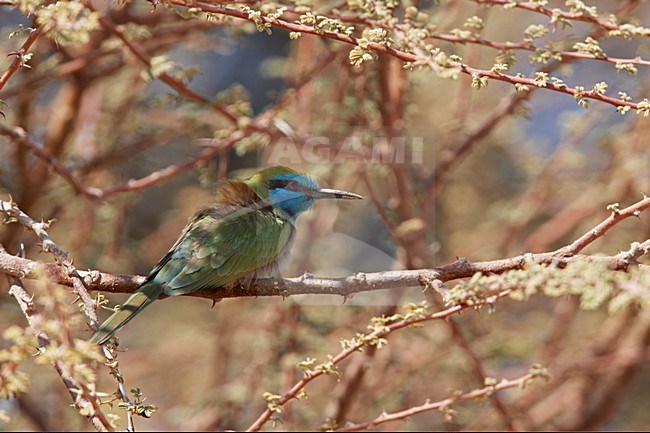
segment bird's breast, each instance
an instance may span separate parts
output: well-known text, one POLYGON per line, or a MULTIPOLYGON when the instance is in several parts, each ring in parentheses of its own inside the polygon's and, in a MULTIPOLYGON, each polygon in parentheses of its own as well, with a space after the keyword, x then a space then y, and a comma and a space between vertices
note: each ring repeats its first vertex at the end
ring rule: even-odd
POLYGON ((295 236, 295 227, 289 222, 283 221, 284 224, 288 224, 290 227, 290 231, 288 239, 284 247, 280 252, 275 260, 267 264, 262 266, 251 273, 251 278, 264 278, 280 276, 281 269, 287 262, 289 258, 294 240, 295 236))

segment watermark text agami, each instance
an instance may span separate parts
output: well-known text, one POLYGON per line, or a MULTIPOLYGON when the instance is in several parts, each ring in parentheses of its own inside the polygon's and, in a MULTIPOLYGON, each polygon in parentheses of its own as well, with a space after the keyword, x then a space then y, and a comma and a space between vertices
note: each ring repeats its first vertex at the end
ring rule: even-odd
POLYGON ((283 137, 273 144, 267 162, 276 164, 324 163, 322 162, 335 163, 355 162, 372 163, 419 164, 423 162, 424 137, 388 137, 382 136, 374 137, 370 140, 364 140, 356 135, 339 140, 335 140, 329 137, 311 137, 302 141, 298 141, 287 137, 283 137))

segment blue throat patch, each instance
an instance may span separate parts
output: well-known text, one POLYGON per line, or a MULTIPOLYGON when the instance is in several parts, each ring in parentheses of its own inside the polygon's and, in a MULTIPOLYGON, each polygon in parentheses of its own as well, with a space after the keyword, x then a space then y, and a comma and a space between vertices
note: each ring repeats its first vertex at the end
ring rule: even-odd
MULTIPOLYGON (((315 201, 313 198, 309 197, 302 192, 290 190, 282 187, 269 189, 268 198, 269 202, 275 207, 280 209, 294 219, 301 213, 306 211, 314 205, 315 201)), ((295 181, 310 189, 319 189, 318 184, 312 179, 308 177, 294 174, 283 174, 275 177, 271 180, 291 181, 295 181)))

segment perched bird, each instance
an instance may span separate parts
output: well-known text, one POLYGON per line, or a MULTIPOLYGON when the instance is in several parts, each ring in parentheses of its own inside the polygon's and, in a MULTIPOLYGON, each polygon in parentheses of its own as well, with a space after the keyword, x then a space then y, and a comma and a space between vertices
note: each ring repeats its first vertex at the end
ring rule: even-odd
POLYGON ((360 199, 364 197, 350 192, 319 188, 314 179, 283 166, 272 166, 243 181, 231 180, 217 190, 215 204, 196 213, 190 220, 173 246, 149 273, 145 281, 129 299, 98 328, 91 341, 102 345, 113 336, 115 332, 156 299, 185 294, 205 289, 217 290, 221 287, 236 284, 248 285, 255 278, 274 275, 278 272, 278 264, 288 255, 295 233, 294 222, 299 215, 313 206, 317 199, 360 199))

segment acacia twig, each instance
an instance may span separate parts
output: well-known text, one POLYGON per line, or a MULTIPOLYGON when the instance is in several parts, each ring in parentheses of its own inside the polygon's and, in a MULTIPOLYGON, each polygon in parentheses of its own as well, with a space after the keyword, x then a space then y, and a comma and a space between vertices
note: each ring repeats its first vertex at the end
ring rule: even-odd
MULTIPOLYGON (((498 42, 476 37, 462 37, 446 34, 436 34, 431 36, 432 39, 440 40, 453 43, 466 44, 473 44, 490 47, 499 50, 519 50, 535 52, 541 48, 529 42, 498 42)), ((612 57, 605 55, 597 55, 573 51, 554 51, 553 54, 557 54, 562 58, 594 60, 615 64, 619 63, 624 64, 633 64, 643 66, 650 66, 650 61, 643 59, 639 56, 632 58, 624 58, 612 57)))
POLYGON ((66 252, 56 245, 51 239, 47 231, 49 227, 49 222, 37 222, 19 209, 14 203, 0 200, 0 210, 10 218, 14 218, 21 224, 33 232, 39 238, 43 251, 47 252, 52 254, 57 262, 67 274, 69 278, 75 294, 80 298, 84 306, 84 312, 90 321, 90 325, 91 329, 96 330, 99 323, 96 312, 96 307, 94 301, 86 289, 85 284, 66 252))
MULTIPOLYGON (((299 295, 333 295, 349 297, 357 293, 381 290, 393 290, 414 287, 423 287, 436 280, 444 282, 470 277, 479 272, 483 274, 498 274, 513 270, 521 269, 530 261, 540 264, 569 263, 581 261, 606 262, 614 270, 625 270, 632 264, 624 253, 613 256, 600 256, 574 255, 570 257, 562 257, 552 253, 541 253, 537 254, 525 254, 504 259, 472 263, 465 259, 461 259, 449 265, 427 269, 390 271, 367 273, 357 273, 351 276, 339 278, 319 278, 307 273, 299 277, 289 278, 265 278, 254 281, 249 288, 237 286, 220 287, 216 290, 207 289, 183 295, 214 300, 242 297, 259 297, 278 296, 285 297, 299 295)), ((20 278, 39 279, 45 275, 51 282, 72 287, 72 281, 65 269, 56 264, 46 264, 6 254, 0 253, 0 272, 20 278)), ((112 274, 92 271, 77 271, 84 280, 88 289, 109 293, 133 293, 145 280, 145 276, 112 274)))
MULTIPOLYGON (((270 18, 263 16, 251 16, 249 12, 231 9, 226 7, 198 2, 187 2, 183 0, 172 0, 168 2, 187 8, 197 8, 205 12, 233 17, 286 29, 293 32, 312 34, 353 45, 359 46, 359 38, 332 31, 317 29, 311 26, 294 23, 275 18, 270 18)), ((563 84, 547 82, 540 88, 574 96, 578 95, 584 99, 592 99, 607 103, 616 107, 629 107, 638 111, 639 107, 637 103, 614 98, 594 91, 581 91, 563 84)), ((505 74, 491 70, 486 70, 459 63, 450 65, 462 73, 470 76, 483 77, 512 84, 526 85, 530 88, 538 86, 535 79, 505 74)), ((374 42, 364 42, 364 47, 379 53, 387 54, 409 63, 418 63, 423 57, 374 42)))
MULTIPOLYGON (((70 370, 68 366, 59 359, 53 359, 52 364, 66 387, 71 396, 75 406, 79 411, 83 412, 97 431, 111 431, 112 429, 110 422, 100 408, 99 400, 93 389, 90 389, 76 379, 70 370)), ((15 298, 36 337, 38 342, 39 350, 44 351, 51 343, 50 338, 41 326, 44 322, 34 303, 34 297, 28 294, 21 283, 20 279, 10 275, 6 275, 10 285, 9 294, 15 298)), ((1 244, 0 246, 0 254, 7 254, 1 244)))
MULTIPOLYGON (((365 335, 362 342, 356 341, 349 347, 340 352, 329 361, 332 367, 336 366, 342 361, 357 351, 362 347, 369 344, 372 339, 384 337, 393 332, 417 324, 434 320, 445 319, 455 314, 468 308, 473 308, 492 303, 498 299, 508 295, 509 291, 506 290, 480 301, 467 303, 462 305, 457 305, 435 313, 416 318, 401 320, 376 330, 365 335)), ((291 400, 296 398, 302 392, 306 385, 318 377, 329 373, 325 369, 319 370, 305 370, 305 376, 275 402, 276 408, 284 405, 291 400)), ((277 411, 267 408, 251 425, 246 431, 258 431, 272 416, 277 411)))
MULTIPOLYGON (((476 36, 466 37, 442 33, 438 33, 428 36, 431 39, 460 44, 473 44, 490 47, 501 51, 506 50, 521 50, 535 52, 541 48, 528 41, 516 42, 501 42, 493 41, 476 36)), ((614 64, 620 63, 627 64, 634 64, 642 66, 650 66, 650 61, 642 59, 639 55, 633 58, 620 58, 573 51, 558 51, 553 53, 567 58, 584 59, 602 61, 614 64)), ((319 16, 323 16, 334 19, 342 21, 340 22, 361 24, 375 28, 379 27, 389 29, 390 27, 380 22, 374 20, 353 15, 338 15, 323 13, 319 13, 319 16)), ((596 31, 600 33, 610 30, 619 30, 620 26, 616 25, 609 29, 598 26, 596 31)), ((285 7, 289 13, 299 16, 300 12, 286 6, 278 3, 276 7, 285 7)), ((563 19, 574 14, 563 13, 563 19)), ((635 1, 628 1, 628 6, 635 1)))
POLYGON ((45 147, 37 145, 28 139, 27 135, 24 130, 18 127, 12 128, 0 123, 0 134, 4 135, 20 146, 24 147, 51 166, 53 170, 68 182, 76 192, 93 199, 99 198, 102 192, 96 188, 89 187, 85 187, 81 180, 77 179, 71 172, 61 165, 57 158, 50 153, 45 147))
POLYGON ((516 379, 509 380, 504 379, 496 385, 488 386, 435 402, 428 402, 422 405, 413 407, 398 412, 388 413, 384 413, 372 420, 361 423, 350 423, 343 427, 335 430, 343 432, 352 431, 361 431, 370 429, 389 422, 404 420, 417 414, 429 411, 445 409, 458 402, 483 398, 489 396, 493 396, 495 392, 506 389, 517 387, 523 387, 536 377, 534 374, 529 373, 516 379))
MULTIPOLYGON (((589 23, 608 31, 616 30, 620 30, 620 26, 617 24, 601 20, 593 16, 581 13, 573 13, 564 11, 560 11, 556 14, 563 19, 573 21, 577 21, 589 23)), ((531 2, 512 2, 509 0, 472 0, 478 4, 499 5, 503 6, 507 4, 513 4, 514 7, 542 14, 551 18, 555 15, 555 11, 531 2)))
POLYGON ((618 204, 611 205, 613 209, 611 214, 608 218, 586 233, 569 245, 557 250, 555 254, 564 257, 570 257, 578 253, 590 244, 602 236, 610 229, 619 222, 630 217, 639 217, 642 211, 650 208, 650 196, 644 195, 643 199, 632 205, 622 210, 618 210, 618 204))
MULTIPOLYGON (((190 89, 183 81, 164 72, 157 75, 156 77, 175 90, 189 99, 209 106, 222 115, 233 124, 237 124, 238 118, 229 108, 217 102, 211 102, 206 98, 190 89)), ((101 26, 120 39, 124 44, 135 56, 140 61, 149 69, 152 67, 151 58, 137 45, 131 41, 113 24, 101 15, 98 15, 101 26)), ((91 4, 87 2, 86 7, 91 10, 97 11, 91 4)))
POLYGON ((25 65, 25 56, 32 45, 40 35, 42 32, 42 28, 40 26, 34 29, 29 29, 30 34, 26 40, 18 51, 10 54, 11 55, 15 55, 15 58, 11 64, 8 69, 0 78, 0 90, 4 87, 13 74, 19 69, 25 65))

